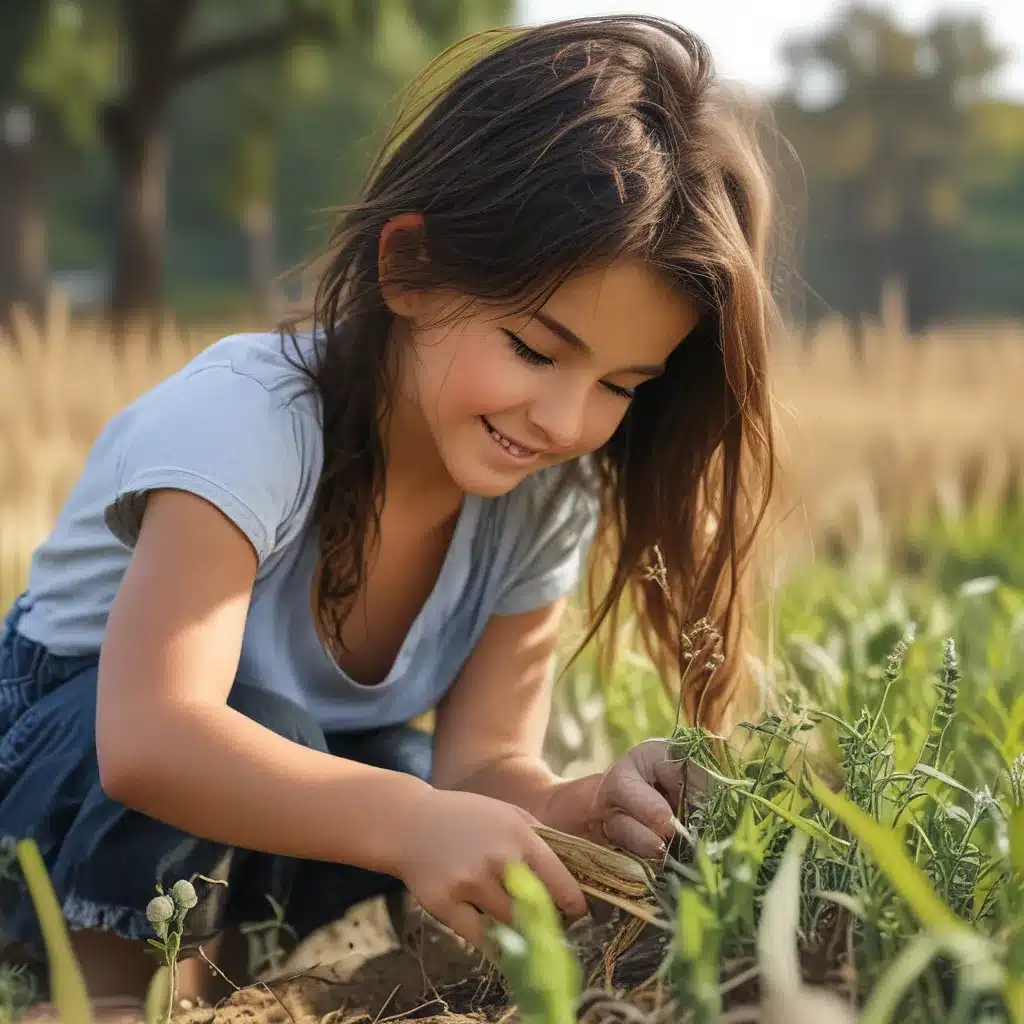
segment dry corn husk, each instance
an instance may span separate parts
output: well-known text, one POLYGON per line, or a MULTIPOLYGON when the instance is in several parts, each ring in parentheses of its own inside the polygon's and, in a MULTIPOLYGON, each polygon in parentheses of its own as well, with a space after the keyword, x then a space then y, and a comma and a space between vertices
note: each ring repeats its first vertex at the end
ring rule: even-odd
POLYGON ((647 876, 642 866, 629 855, 600 845, 581 837, 559 831, 544 825, 537 825, 534 830, 541 836, 578 880, 627 898, 638 898, 651 895, 647 876))
POLYGON ((551 848, 577 881, 585 894, 619 908, 639 919, 663 927, 665 923, 655 912, 656 905, 648 876, 643 866, 630 855, 610 849, 583 838, 541 825, 535 825, 535 831, 551 848))

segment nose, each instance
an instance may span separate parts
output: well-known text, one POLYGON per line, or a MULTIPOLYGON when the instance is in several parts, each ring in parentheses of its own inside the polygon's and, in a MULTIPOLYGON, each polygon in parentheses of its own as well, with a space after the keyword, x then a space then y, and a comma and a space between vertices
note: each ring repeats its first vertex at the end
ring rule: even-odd
POLYGON ((561 386, 548 389, 531 404, 528 416, 531 424, 545 439, 545 446, 557 449, 568 449, 577 445, 583 435, 589 388, 582 384, 574 387, 561 386))

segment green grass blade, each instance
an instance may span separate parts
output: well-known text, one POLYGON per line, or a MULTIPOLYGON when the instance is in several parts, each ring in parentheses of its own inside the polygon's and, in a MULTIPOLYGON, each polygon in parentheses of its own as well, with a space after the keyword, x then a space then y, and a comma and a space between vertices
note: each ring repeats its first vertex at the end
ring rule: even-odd
POLYGON ((505 877, 506 887, 514 902, 514 929, 499 924, 492 929, 492 938, 500 951, 500 964, 518 1005, 520 1019, 526 1024, 576 1024, 576 1009, 582 986, 581 970, 565 938, 554 903, 543 884, 525 863, 508 864, 505 877))
POLYGON ((785 996, 798 992, 802 984, 798 948, 801 865, 809 840, 807 835, 798 831, 792 834, 775 877, 764 896, 762 916, 757 938, 757 954, 763 983, 778 994, 785 996))
POLYGON ((163 1024, 167 1018, 167 1008, 171 1000, 170 993, 171 978, 169 968, 165 965, 161 965, 154 973, 147 988, 145 1004, 145 1024, 163 1024))
POLYGON ((1010 818, 1008 830, 1010 847, 1010 857, 1012 869, 1024 879, 1024 809, 1017 809, 1010 818))
POLYGON ((17 842, 16 851, 22 873, 32 899, 43 936, 48 957, 51 998, 57 1009, 63 1024, 93 1024, 93 1014, 84 979, 71 945, 66 923, 37 845, 33 839, 24 839, 17 842))
POLYGON ((811 897, 832 902, 843 908, 860 920, 867 920, 868 916, 863 904, 857 897, 844 892, 829 890, 812 890, 807 894, 811 897))
POLYGON ((849 842, 838 837, 830 835, 825 829, 816 822, 792 812, 776 803, 765 798, 755 793, 741 791, 742 795, 760 804, 789 823, 808 836, 833 847, 845 848, 849 846, 849 842))
POLYGON ((1004 989, 1004 1000, 1013 1024, 1024 1024, 1024 981, 1017 979, 1010 979, 1004 989))
POLYGON ((926 874, 907 856, 897 833, 876 821, 840 794, 834 793, 809 769, 807 775, 812 793, 819 803, 843 823, 871 855, 890 882, 903 897, 924 926, 943 931, 973 935, 975 931, 942 901, 931 886, 926 874))
POLYGON ((919 763, 914 766, 913 772, 928 777, 962 793, 968 796, 973 800, 975 795, 969 788, 947 774, 925 763, 919 763))
POLYGON ((904 995, 912 984, 929 965, 941 949, 941 945, 934 934, 926 932, 919 935, 902 950, 876 985, 862 1013, 861 1024, 889 1024, 904 995))

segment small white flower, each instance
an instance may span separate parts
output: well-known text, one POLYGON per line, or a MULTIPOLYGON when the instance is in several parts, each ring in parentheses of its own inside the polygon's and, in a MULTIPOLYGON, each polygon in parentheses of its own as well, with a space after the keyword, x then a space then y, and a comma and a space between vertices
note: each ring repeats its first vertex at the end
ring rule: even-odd
POLYGON ((149 922, 155 925, 168 922, 174 917, 175 911, 174 903, 171 898, 165 895, 159 895, 150 900, 146 909, 146 915, 149 922))
POLYGON ((171 890, 171 894, 178 906, 186 910, 195 907, 198 902, 198 898, 192 882, 182 879, 173 884, 171 890))

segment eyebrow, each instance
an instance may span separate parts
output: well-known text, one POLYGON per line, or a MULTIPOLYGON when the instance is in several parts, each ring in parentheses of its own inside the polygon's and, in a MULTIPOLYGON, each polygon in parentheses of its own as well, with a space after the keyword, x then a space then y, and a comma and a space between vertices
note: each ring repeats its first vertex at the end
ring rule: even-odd
MULTIPOLYGON (((592 349, 576 334, 562 322, 541 310, 537 310, 531 315, 571 346, 581 352, 592 355, 592 349)), ((665 368, 664 364, 640 364, 623 368, 620 372, 629 372, 650 377, 656 377, 664 373, 665 368)))

